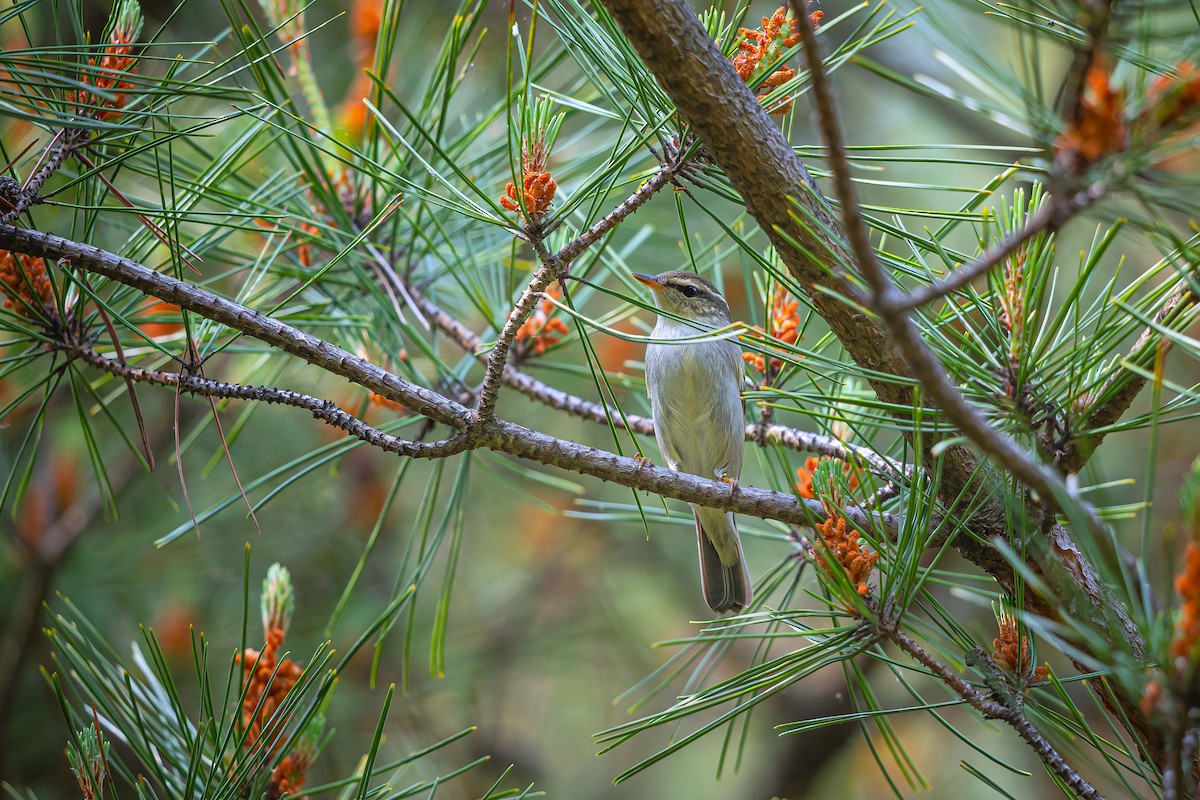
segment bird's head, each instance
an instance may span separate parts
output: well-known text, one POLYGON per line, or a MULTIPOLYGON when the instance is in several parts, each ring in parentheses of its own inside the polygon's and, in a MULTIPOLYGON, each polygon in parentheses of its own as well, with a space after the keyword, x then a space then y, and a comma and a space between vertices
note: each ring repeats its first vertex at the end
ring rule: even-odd
POLYGON ((652 290, 656 306, 661 310, 691 321, 717 327, 729 324, 732 319, 728 304, 713 284, 697 274, 682 270, 674 270, 652 275, 633 273, 634 277, 652 290))

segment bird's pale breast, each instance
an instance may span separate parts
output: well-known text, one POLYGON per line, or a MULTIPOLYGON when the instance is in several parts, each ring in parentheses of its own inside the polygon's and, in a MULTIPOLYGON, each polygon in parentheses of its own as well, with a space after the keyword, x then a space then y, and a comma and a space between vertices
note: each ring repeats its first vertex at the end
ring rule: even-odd
POLYGON ((739 383, 740 349, 730 341, 710 341, 675 345, 651 344, 646 361, 654 366, 647 375, 656 418, 662 422, 661 439, 669 457, 681 470, 703 476, 723 474, 735 479, 740 471, 743 417, 739 383), (669 358, 664 358, 666 349, 672 351, 669 358))

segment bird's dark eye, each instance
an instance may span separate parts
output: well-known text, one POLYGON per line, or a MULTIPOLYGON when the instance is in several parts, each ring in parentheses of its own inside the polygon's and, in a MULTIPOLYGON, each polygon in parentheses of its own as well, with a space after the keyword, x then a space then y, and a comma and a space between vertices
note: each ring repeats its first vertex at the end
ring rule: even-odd
POLYGON ((681 285, 680 290, 685 297, 692 298, 697 295, 699 290, 695 286, 689 285, 681 285))

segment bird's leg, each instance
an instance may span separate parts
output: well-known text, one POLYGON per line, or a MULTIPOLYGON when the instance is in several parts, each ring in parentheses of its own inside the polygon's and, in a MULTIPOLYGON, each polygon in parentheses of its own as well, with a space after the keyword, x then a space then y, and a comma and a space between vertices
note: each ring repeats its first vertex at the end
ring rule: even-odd
POLYGON ((738 490, 738 480, 734 478, 730 478, 723 470, 717 474, 717 478, 720 482, 727 483, 730 487, 730 498, 731 500, 736 497, 738 490))
POLYGON ((648 465, 653 467, 653 463, 651 459, 640 453, 635 453, 633 456, 633 460, 638 464, 635 474, 640 474, 643 469, 648 465))

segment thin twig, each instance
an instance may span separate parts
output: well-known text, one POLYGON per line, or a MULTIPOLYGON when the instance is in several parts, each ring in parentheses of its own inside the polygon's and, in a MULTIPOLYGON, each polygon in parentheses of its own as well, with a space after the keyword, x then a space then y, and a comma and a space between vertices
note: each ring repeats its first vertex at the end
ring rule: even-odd
POLYGON ((944 683, 962 699, 986 718, 1003 721, 1015 730, 1049 769, 1074 791, 1076 795, 1084 800, 1103 800, 1103 796, 1074 770, 1026 717, 1019 711, 989 698, 967 682, 956 672, 949 669, 898 628, 881 625, 876 631, 879 635, 891 641, 944 683))
POLYGON ((869 449, 845 442, 835 437, 808 432, 776 423, 764 425, 760 422, 747 425, 745 431, 746 441, 757 441, 760 437, 764 442, 778 444, 789 449, 814 453, 845 461, 855 466, 866 466, 876 473, 894 480, 905 481, 912 477, 913 471, 911 466, 896 462, 869 449))
MULTIPOLYGON (((508 315, 493 347, 487 357, 485 372, 475 413, 475 424, 486 423, 494 417, 495 408, 509 352, 518 332, 535 308, 543 293, 554 281, 559 280, 566 271, 566 264, 552 257, 542 259, 542 265, 537 271, 508 315)), ((545 251, 544 247, 539 247, 541 241, 531 234, 530 238, 540 257, 545 251)))
POLYGON ((231 384, 201 376, 138 368, 101 355, 83 342, 59 343, 70 355, 91 366, 128 381, 170 387, 214 401, 218 399, 235 399, 285 405, 309 411, 317 419, 343 431, 383 451, 416 458, 442 458, 462 452, 470 447, 467 437, 461 433, 441 441, 426 443, 405 440, 380 431, 340 408, 336 403, 299 392, 272 387, 231 384))
POLYGON ((685 165, 681 155, 661 166, 655 175, 644 183, 612 211, 553 255, 546 249, 544 237, 545 230, 535 226, 526 227, 525 238, 533 248, 541 265, 508 315, 494 345, 487 358, 484 378, 475 415, 476 423, 486 422, 493 417, 510 350, 519 330, 533 311, 543 292, 554 282, 561 279, 568 271, 573 260, 646 202, 658 191, 672 181, 685 165))
POLYGON ((889 482, 878 488, 864 503, 867 508, 877 508, 883 503, 899 495, 901 491, 900 485, 894 482, 889 482))
POLYGON ((1021 230, 996 243, 977 259, 953 271, 943 281, 912 290, 890 302, 890 310, 894 312, 908 311, 928 304, 965 286, 976 278, 986 273, 1014 253, 1028 241, 1043 232, 1056 230, 1076 209, 1075 204, 1052 194, 1033 215, 1027 217, 1021 230))
MULTIPOLYGON (((1011 438, 991 427, 986 419, 972 408, 954 387, 938 357, 928 348, 906 311, 894 309, 900 292, 876 258, 850 177, 842 136, 831 93, 817 47, 812 23, 797 0, 791 0, 802 38, 821 127, 840 202, 845 227, 861 273, 871 287, 876 308, 907 364, 931 398, 968 438, 1015 477, 1038 494, 1045 510, 1042 516, 1050 540, 1032 539, 1030 550, 1036 564, 1057 573, 1052 583, 1060 593, 1081 590, 1094 601, 1112 594, 1090 567, 1066 531, 1053 523, 1052 509, 1061 508, 1064 500, 1071 494, 1057 472, 1036 461, 1011 438)), ((1113 645, 1138 655, 1144 651, 1144 640, 1123 604, 1113 600, 1104 613, 1117 619, 1126 637, 1113 645)), ((1104 526, 1088 503, 1076 498, 1076 505, 1092 535, 1099 541, 1106 537, 1104 526)), ((1133 709, 1131 698, 1126 698, 1125 710, 1137 734, 1148 729, 1145 717, 1133 709)))
POLYGON ((686 161, 682 154, 677 154, 661 166, 655 174, 643 183, 625 200, 590 228, 558 251, 556 257, 564 263, 569 265, 586 249, 594 244, 606 233, 639 208, 655 194, 674 180, 686 166, 686 161))
POLYGON ((90 133, 84 129, 68 128, 59 131, 51 142, 47 149, 49 156, 42 165, 26 181, 14 197, 8 199, 10 208, 0 215, 0 224, 9 224, 15 220, 27 209, 41 200, 40 190, 45 183, 62 165, 71 155, 76 153, 90 138, 90 133))

